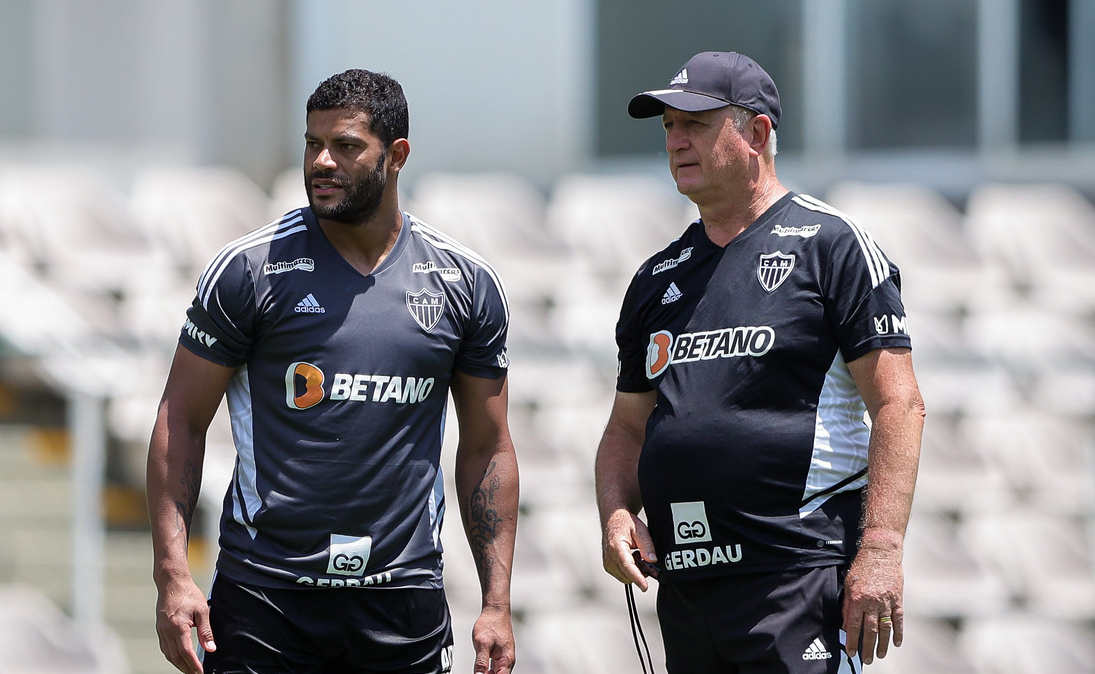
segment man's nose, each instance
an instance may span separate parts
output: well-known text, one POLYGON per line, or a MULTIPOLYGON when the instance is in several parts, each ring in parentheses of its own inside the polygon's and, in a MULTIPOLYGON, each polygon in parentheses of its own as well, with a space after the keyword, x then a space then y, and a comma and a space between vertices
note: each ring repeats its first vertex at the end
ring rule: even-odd
POLYGON ((336 164, 327 148, 323 148, 319 152, 313 162, 313 166, 317 168, 335 168, 336 164))

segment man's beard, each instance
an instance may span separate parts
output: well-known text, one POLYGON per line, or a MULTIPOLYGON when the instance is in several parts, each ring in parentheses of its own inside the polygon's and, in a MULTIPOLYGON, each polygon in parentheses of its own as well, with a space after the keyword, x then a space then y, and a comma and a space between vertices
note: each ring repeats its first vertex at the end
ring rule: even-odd
POLYGON ((369 220, 379 208, 387 182, 384 163, 387 156, 385 152, 379 158, 372 171, 359 181, 351 181, 347 178, 338 176, 334 171, 326 171, 316 170, 306 175, 306 190, 310 207, 317 218, 352 224, 361 224, 369 220), (334 180, 344 191, 343 199, 335 203, 317 204, 313 194, 312 181, 316 179, 334 180))

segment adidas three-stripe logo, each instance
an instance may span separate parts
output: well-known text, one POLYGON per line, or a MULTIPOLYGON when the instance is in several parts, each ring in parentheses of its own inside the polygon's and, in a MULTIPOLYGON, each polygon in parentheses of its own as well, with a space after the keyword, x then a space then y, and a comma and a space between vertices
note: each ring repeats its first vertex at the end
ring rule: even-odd
POLYGON ((827 651, 824 645, 820 640, 820 638, 815 638, 814 640, 806 650, 802 656, 802 660, 823 660, 830 659, 834 656, 831 652, 827 651))
POLYGON ((325 309, 315 298, 313 294, 310 293, 297 304, 294 310, 298 313, 325 313, 325 309))
POLYGON ((679 300, 683 294, 676 285, 675 282, 671 282, 670 286, 666 291, 661 300, 661 304, 668 304, 679 300))

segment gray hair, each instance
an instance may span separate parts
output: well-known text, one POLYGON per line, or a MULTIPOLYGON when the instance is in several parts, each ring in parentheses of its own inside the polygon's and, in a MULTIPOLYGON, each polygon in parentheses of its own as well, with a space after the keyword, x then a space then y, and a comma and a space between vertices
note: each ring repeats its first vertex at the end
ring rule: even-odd
MULTIPOLYGON (((748 122, 759 114, 747 108, 735 105, 731 105, 731 115, 739 132, 743 131, 748 122)), ((769 141, 764 150, 770 160, 775 157, 778 151, 776 130, 773 128, 770 133, 769 141)))

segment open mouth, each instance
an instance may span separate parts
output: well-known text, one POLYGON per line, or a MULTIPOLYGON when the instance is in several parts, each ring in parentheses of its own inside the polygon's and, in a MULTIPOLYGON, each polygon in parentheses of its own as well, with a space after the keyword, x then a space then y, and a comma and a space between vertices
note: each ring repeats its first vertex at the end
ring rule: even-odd
POLYGON ((316 195, 328 195, 344 188, 343 184, 337 180, 329 178, 313 178, 310 182, 313 194, 316 195))

